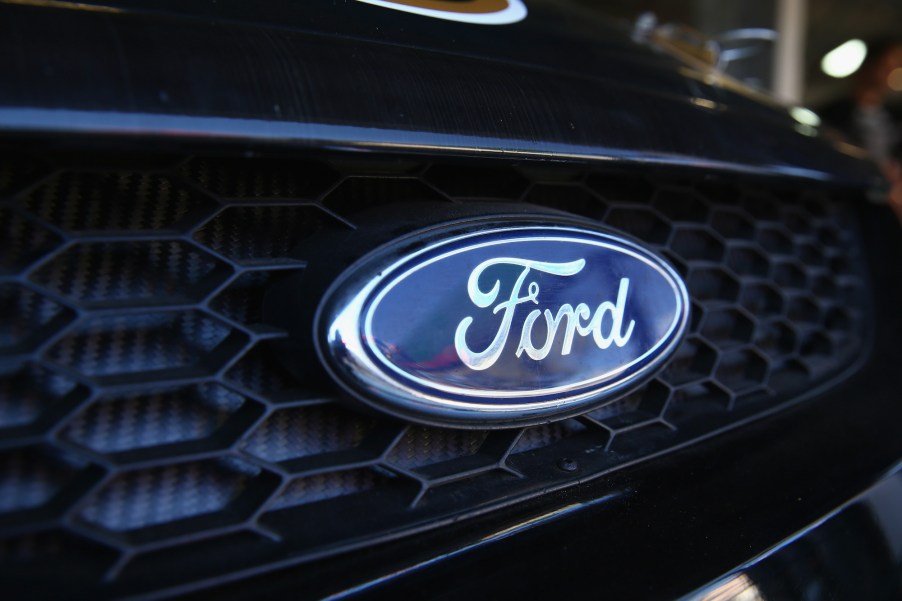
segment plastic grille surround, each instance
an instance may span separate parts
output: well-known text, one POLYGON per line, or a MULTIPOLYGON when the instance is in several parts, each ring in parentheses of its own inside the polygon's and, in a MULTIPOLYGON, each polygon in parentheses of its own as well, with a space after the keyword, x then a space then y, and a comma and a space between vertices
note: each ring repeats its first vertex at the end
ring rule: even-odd
POLYGON ((201 157, 168 160, 115 157, 115 168, 104 158, 34 159, 15 156, 0 157, 0 408, 0 570, 5 578, 39 578, 36 593, 77 585, 99 597, 163 589, 292 558, 301 561, 365 545, 596 475, 705 436, 782 405, 850 366, 862 351, 868 310, 852 204, 808 183, 733 182, 691 173, 655 176, 567 167, 331 158, 326 161, 201 157), (425 427, 355 411, 336 401, 337 389, 316 387, 281 368, 273 353, 282 332, 261 319, 261 302, 268 285, 305 267, 305 261, 287 256, 302 240, 325 228, 354 228, 357 211, 391 203, 420 200, 455 202, 526 202, 572 212, 637 238, 669 260, 685 279, 692 299, 692 321, 687 338, 659 376, 626 398, 580 417, 549 425, 506 431, 462 431, 425 427), (575 472, 558 468, 562 458, 574 459, 575 472))

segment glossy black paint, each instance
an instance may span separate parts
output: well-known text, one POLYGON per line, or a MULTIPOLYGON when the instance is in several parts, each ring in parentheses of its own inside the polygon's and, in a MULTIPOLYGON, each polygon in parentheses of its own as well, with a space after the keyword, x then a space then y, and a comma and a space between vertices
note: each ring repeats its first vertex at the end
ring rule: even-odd
MULTIPOLYGON (((825 142, 795 133, 787 116, 710 86, 664 56, 626 44, 626 36, 578 14, 565 15, 544 3, 529 2, 530 18, 515 27, 487 29, 421 18, 349 2, 203 2, 190 5, 146 0, 129 4, 0 2, 0 129, 26 144, 35 137, 64 149, 91 143, 138 145, 145 148, 236 143, 251 150, 262 144, 515 157, 539 160, 614 160, 655 165, 667 164, 816 178, 864 186, 874 173, 865 163, 835 153, 825 142)), ((900 386, 902 285, 894 266, 902 262, 899 228, 889 211, 866 205, 878 327, 873 355, 860 372, 820 398, 694 447, 449 528, 297 568, 285 557, 283 569, 232 583, 208 582, 220 597, 247 598, 339 595, 369 597, 432 594, 437 597, 557 596, 587 591, 616 598, 666 599, 683 595, 727 574, 846 503, 886 473, 902 455, 900 386)))
POLYGON ((59 133, 103 135, 146 145, 141 136, 153 135, 155 146, 208 142, 273 143, 372 150, 515 157, 540 160, 605 161, 684 165, 867 184, 875 173, 867 164, 836 152, 828 143, 794 131, 792 119, 783 111, 758 105, 743 97, 705 83, 706 75, 681 66, 674 58, 630 43, 627 29, 551 2, 529 1, 529 17, 509 27, 468 25, 402 13, 356 2, 289 2, 281 0, 178 3, 157 1, 78 3, 17 0, 0 4, 0 114, 0 130, 45 135, 59 133))
POLYGON ((738 595, 744 591, 772 601, 792 601, 797 599, 851 601, 858 599, 893 600, 902 598, 902 527, 899 509, 902 505, 902 464, 893 473, 823 520, 774 547, 717 583, 687 597, 687 601, 704 601, 728 591, 738 595))

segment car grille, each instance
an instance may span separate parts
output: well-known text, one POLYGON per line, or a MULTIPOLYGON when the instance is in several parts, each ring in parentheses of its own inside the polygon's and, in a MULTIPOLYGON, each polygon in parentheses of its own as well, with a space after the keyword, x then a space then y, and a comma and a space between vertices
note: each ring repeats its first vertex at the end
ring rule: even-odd
POLYGON ((723 177, 691 172, 615 172, 560 165, 357 158, 337 153, 325 159, 79 155, 5 156, 0 164, 0 304, 0 567, 8 581, 30 579, 36 594, 74 585, 92 597, 174 587, 284 560, 302 561, 370 544, 572 484, 711 435, 785 405, 850 368, 865 346, 867 299, 853 202, 818 184, 723 177), (361 210, 401 202, 525 202, 566 211, 635 237, 668 259, 685 278, 692 299, 690 332, 666 368, 650 384, 610 405, 564 422, 508 431, 447 430, 358 413, 335 401, 340 391, 284 370, 276 357, 281 332, 261 316, 262 298, 269 285, 306 267, 291 249, 326 228, 354 228, 361 210))

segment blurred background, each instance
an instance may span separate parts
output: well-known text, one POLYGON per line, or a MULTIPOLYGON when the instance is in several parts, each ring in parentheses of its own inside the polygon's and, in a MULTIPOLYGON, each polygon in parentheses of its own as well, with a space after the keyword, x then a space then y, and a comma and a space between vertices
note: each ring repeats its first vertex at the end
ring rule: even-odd
MULTIPOLYGON (((682 23, 713 37, 735 29, 762 28, 778 31, 781 36, 777 42, 753 42, 745 46, 755 46, 754 52, 745 57, 731 61, 726 70, 729 74, 754 86, 767 90, 789 104, 800 104, 816 108, 826 106, 852 93, 853 78, 850 73, 840 77, 828 75, 822 66, 823 59, 833 50, 852 40, 884 42, 897 36, 902 40, 902 0, 758 0, 742 2, 715 0, 604 0, 604 11, 617 17, 634 20, 643 12, 650 11, 656 15, 659 23, 682 23)), ((902 70, 895 75, 895 88, 885 101, 891 105, 902 105, 902 70)), ((842 51, 836 62, 843 63, 844 51, 846 67, 856 62, 861 47, 853 44, 842 51)), ((599 8, 599 0, 579 0, 599 8)))

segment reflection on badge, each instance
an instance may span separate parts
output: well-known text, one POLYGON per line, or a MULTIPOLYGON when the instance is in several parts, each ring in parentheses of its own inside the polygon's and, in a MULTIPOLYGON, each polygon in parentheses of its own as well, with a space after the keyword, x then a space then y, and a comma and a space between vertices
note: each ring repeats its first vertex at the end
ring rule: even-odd
POLYGON ((315 319, 315 341, 320 359, 334 379, 356 398, 385 412, 415 421, 447 427, 511 427, 563 419, 616 400, 651 379, 674 352, 686 331, 689 318, 688 292, 678 273, 653 252, 621 236, 542 216, 540 221, 517 221, 515 217, 498 217, 505 227, 493 228, 481 220, 461 220, 412 233, 378 248, 349 266, 324 295, 315 319))
POLYGON ((365 3, 430 17, 467 23, 490 25, 501 25, 514 23, 526 18, 527 10, 522 0, 357 0, 365 3))

